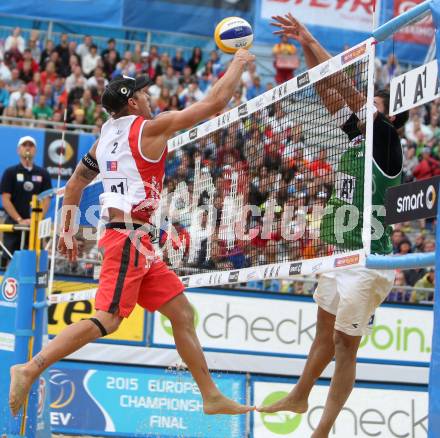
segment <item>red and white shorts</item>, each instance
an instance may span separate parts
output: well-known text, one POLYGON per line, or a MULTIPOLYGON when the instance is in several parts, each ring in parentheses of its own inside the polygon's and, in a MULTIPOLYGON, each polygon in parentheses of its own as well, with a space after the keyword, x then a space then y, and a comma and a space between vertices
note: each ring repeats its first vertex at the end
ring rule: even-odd
MULTIPOLYGON (((103 260, 95 303, 95 309, 119 315, 121 317, 128 317, 137 304, 151 312, 155 311, 175 297, 183 292, 184 286, 175 273, 171 271, 163 261, 154 256, 154 248, 148 234, 138 229, 126 229, 125 223, 109 223, 106 228, 105 232, 98 244, 98 248, 103 255, 103 260)), ((134 223, 132 228, 138 228, 134 223)))

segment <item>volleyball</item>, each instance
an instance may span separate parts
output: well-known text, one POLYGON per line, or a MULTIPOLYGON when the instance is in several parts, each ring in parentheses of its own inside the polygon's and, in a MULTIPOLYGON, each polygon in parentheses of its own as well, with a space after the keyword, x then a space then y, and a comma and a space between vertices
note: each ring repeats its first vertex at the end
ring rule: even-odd
POLYGON ((229 17, 222 20, 216 27, 214 36, 216 44, 223 52, 232 54, 241 48, 248 49, 252 46, 253 38, 253 31, 251 25, 245 20, 239 17, 229 17))

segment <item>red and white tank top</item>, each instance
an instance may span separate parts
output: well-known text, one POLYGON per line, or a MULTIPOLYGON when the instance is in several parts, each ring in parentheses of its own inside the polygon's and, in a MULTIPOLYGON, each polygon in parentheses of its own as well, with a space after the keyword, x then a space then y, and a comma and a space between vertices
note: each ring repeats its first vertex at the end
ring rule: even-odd
POLYGON ((158 208, 165 174, 165 164, 167 153, 167 147, 165 147, 163 154, 158 160, 151 160, 142 155, 141 144, 142 130, 147 120, 140 116, 127 116, 116 119, 110 118, 102 127, 96 151, 96 155, 104 190, 100 196, 101 212, 101 217, 108 217, 108 208, 116 208, 127 214, 127 218, 136 219, 147 223, 154 211, 158 208))

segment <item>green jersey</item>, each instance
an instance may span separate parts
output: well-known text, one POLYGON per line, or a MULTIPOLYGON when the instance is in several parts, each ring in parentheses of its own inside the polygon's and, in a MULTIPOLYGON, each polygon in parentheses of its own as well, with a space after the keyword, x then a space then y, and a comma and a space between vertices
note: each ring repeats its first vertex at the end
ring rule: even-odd
MULTIPOLYGON (((365 144, 364 136, 359 136, 350 142, 350 147, 342 154, 336 171, 333 192, 327 204, 320 228, 320 237, 324 242, 346 250, 355 250, 363 248, 362 235, 364 200, 365 144)), ((373 159, 372 192, 373 218, 383 226, 383 233, 376 227, 372 228, 375 232, 372 237, 371 246, 371 252, 377 254, 388 254, 392 251, 391 234, 392 228, 385 225, 384 208, 386 190, 401 183, 401 172, 392 177, 385 175, 373 159)))

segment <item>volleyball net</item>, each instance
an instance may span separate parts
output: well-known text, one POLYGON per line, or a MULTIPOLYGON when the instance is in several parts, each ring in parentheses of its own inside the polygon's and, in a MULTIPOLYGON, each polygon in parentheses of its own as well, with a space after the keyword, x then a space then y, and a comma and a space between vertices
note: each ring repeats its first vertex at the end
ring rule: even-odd
MULTIPOLYGON (((182 277, 185 285, 192 287, 245 282, 251 280, 313 274, 363 263, 370 247, 371 187, 371 116, 367 102, 372 102, 374 45, 371 39, 269 91, 171 139, 168 145, 169 153, 161 202, 152 219, 156 235, 155 250, 176 273, 182 277), (341 99, 338 88, 344 88, 363 97, 364 105, 357 113, 358 121, 364 126, 362 135, 351 136, 344 125, 350 114, 349 106, 332 114, 330 101, 341 99)), ((77 267, 77 273, 96 271, 86 259, 95 259, 99 208, 98 198, 102 185, 97 181, 87 188, 82 198, 79 215, 81 254, 86 261, 77 267)), ((60 265, 66 263, 51 254, 60 265)), ((352 96, 342 98, 349 101, 352 96)))

